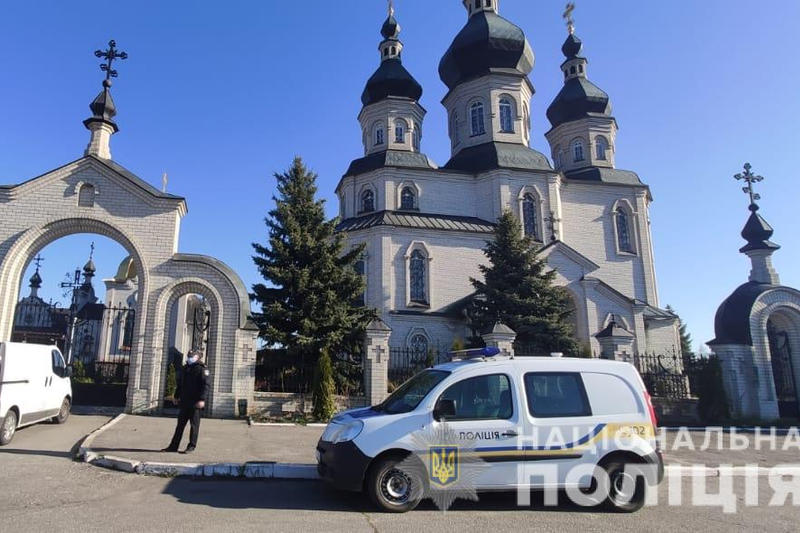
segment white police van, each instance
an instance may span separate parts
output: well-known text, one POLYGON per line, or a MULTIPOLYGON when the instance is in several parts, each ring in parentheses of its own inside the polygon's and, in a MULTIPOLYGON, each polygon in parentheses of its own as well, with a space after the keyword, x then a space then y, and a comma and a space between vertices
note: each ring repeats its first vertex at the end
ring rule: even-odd
MULTIPOLYGON (((380 405, 341 412, 330 421, 317 445, 318 471, 321 477, 341 489, 366 492, 378 507, 388 512, 404 512, 414 508, 430 487, 431 479, 426 475, 432 468, 410 471, 399 466, 410 456, 420 457, 420 463, 427 461, 415 435, 446 425, 457 440, 454 447, 461 447, 487 463, 473 484, 476 491, 572 488, 590 493, 604 477, 606 490, 596 502, 609 509, 624 512, 636 511, 644 504, 646 488, 663 480, 663 461, 655 439, 657 421, 650 398, 636 369, 628 363, 607 360, 548 357, 491 357, 498 353, 494 348, 464 351, 462 358, 424 370, 400 386, 380 405), (630 476, 635 464, 651 475, 630 476), (569 473, 578 470, 591 472, 578 478, 569 473)), ((458 469, 451 466, 451 473, 457 475, 458 469)))

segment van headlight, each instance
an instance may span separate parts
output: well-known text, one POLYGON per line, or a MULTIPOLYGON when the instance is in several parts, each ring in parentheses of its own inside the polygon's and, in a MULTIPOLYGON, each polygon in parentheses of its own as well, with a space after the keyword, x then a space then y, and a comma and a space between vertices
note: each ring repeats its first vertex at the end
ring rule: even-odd
POLYGON ((335 444, 350 441, 356 438, 361 432, 364 425, 361 420, 353 420, 344 423, 338 422, 330 422, 323 433, 321 440, 335 444))

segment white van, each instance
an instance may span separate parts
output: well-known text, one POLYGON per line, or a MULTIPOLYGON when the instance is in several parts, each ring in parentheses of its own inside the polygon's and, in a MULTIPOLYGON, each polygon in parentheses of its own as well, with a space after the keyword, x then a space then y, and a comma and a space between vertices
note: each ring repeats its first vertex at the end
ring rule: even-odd
POLYGON ((636 369, 628 363, 607 360, 548 357, 492 357, 498 350, 490 348, 466 352, 465 358, 424 370, 399 387, 381 405, 346 411, 331 419, 317 446, 318 470, 320 476, 341 489, 366 492, 378 507, 388 512, 403 512, 413 509, 421 498, 431 494, 431 486, 445 490, 448 482, 464 474, 469 456, 480 460, 482 468, 469 481, 475 491, 506 491, 520 489, 570 489, 580 493, 593 492, 602 479, 604 489, 593 503, 622 513, 638 510, 644 503, 646 489, 663 481, 663 461, 655 437, 657 422, 650 398, 636 369), (456 442, 443 442, 441 428, 456 442), (421 469, 406 468, 409 464, 418 464, 421 469))
POLYGON ((64 423, 69 416, 72 399, 72 392, 70 378, 71 372, 58 348, 54 346, 20 343, 0 342, 0 445, 5 445, 10 442, 18 428, 47 420, 52 420, 57 423, 64 423))

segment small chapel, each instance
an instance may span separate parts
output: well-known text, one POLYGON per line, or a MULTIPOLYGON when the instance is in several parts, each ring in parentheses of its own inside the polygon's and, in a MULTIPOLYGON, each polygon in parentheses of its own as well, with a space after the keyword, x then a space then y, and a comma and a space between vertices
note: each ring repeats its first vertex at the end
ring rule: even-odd
POLYGON ((446 125, 451 146, 447 161, 441 166, 425 153, 423 139, 425 111, 420 102, 424 90, 402 63, 401 27, 392 8, 380 31, 379 64, 362 91, 359 117, 364 154, 352 161, 337 186, 341 222, 338 229, 347 233, 351 243, 367 246, 358 268, 366 278, 365 305, 376 308, 391 331, 390 345, 426 352, 432 348, 448 350, 455 340, 470 337, 466 312, 475 293, 469 277, 480 278, 479 266, 488 262, 483 250, 501 213, 509 209, 518 217, 523 232, 534 240, 574 302, 573 325, 577 339, 599 357, 625 359, 636 353, 666 353, 679 349, 678 318, 659 304, 649 213, 651 190, 634 171, 619 169, 615 164, 617 129, 609 95, 590 80, 583 43, 576 34, 569 6, 566 14, 568 33, 561 49, 564 57, 560 72, 564 85, 547 110, 549 155, 531 149, 531 101, 536 91, 530 78, 535 54, 522 29, 499 14, 499 0, 463 0, 467 20, 441 58, 438 75, 449 90, 442 101, 449 117, 446 125))

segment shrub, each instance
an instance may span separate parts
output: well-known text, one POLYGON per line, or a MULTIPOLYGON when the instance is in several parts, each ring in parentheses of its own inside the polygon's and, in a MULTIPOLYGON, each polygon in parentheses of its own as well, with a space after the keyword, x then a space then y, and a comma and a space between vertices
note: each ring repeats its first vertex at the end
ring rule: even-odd
POLYGON ((721 364, 717 356, 713 355, 708 358, 697 360, 700 379, 696 380, 699 387, 698 396, 698 414, 703 423, 721 422, 729 419, 730 415, 727 397, 723 381, 721 364))
POLYGON ((177 388, 177 375, 175 366, 174 362, 169 364, 167 373, 166 384, 166 397, 170 399, 174 399, 177 388))
POLYGON ((332 365, 328 350, 322 350, 319 356, 317 366, 313 394, 313 415, 317 420, 326 421, 330 419, 335 413, 335 403, 334 394, 335 390, 332 365))

